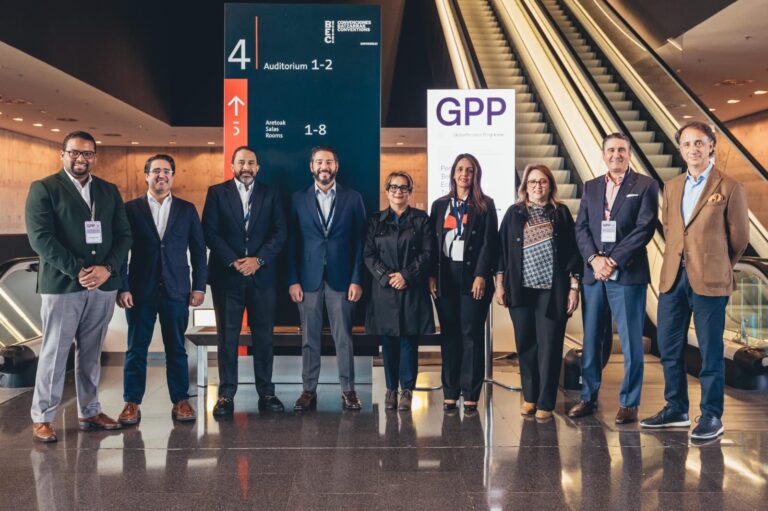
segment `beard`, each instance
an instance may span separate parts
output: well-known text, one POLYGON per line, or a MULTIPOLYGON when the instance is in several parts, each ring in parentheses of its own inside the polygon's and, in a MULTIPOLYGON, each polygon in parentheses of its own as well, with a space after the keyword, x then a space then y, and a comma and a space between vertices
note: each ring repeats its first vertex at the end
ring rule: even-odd
POLYGON ((320 172, 311 172, 316 182, 324 186, 328 185, 334 181, 337 173, 337 171, 327 171, 330 177, 326 179, 322 179, 320 176, 321 173, 325 173, 325 171, 320 172))
POLYGON ((89 161, 81 165, 76 165, 75 162, 71 162, 69 166, 66 170, 73 176, 82 176, 86 175, 90 172, 91 166, 89 161))
POLYGON ((237 180, 246 186, 250 186, 253 182, 255 178, 254 174, 246 171, 242 171, 235 177, 237 180))

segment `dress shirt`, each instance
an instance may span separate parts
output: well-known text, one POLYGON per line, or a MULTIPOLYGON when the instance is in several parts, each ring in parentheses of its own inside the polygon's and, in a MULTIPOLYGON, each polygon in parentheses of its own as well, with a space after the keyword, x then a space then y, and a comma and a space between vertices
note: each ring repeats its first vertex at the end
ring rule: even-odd
POLYGON ((627 174, 628 170, 627 170, 614 181, 610 172, 606 173, 605 178, 606 182, 605 201, 604 220, 610 220, 610 213, 623 181, 627 174))
MULTIPOLYGON (((336 183, 334 182, 333 186, 326 192, 322 190, 315 183, 315 193, 323 215, 328 221, 327 227, 329 230, 333 220, 333 216, 329 217, 336 193, 336 183)), ((323 219, 321 217, 321 224, 323 219)))
POLYGON ((684 224, 687 225, 704 188, 707 180, 710 174, 714 164, 710 163, 706 170, 695 179, 688 171, 685 180, 682 201, 682 212, 684 224))
POLYGON ((147 196, 149 205, 152 216, 160 238, 162 239, 166 229, 170 211, 172 198, 171 194, 167 195, 162 203, 158 202, 148 191, 147 196))
POLYGON ((90 186, 92 181, 92 177, 89 173, 88 179, 84 185, 80 185, 82 184, 68 172, 65 170, 67 175, 73 183, 83 199, 90 209, 92 209, 92 206, 90 192, 90 186))
POLYGON ((236 187, 241 201, 243 211, 243 215, 244 219, 248 219, 244 222, 247 230, 249 220, 248 215, 250 204, 250 200, 253 190, 253 181, 250 187, 246 188, 244 184, 235 178, 236 187))

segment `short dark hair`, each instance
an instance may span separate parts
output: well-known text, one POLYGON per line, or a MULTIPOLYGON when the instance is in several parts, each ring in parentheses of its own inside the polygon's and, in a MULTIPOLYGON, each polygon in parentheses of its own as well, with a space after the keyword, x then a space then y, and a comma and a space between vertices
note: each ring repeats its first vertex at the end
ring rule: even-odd
POLYGON ((698 130, 705 134, 711 142, 713 146, 709 155, 710 159, 715 154, 716 138, 714 131, 709 124, 699 121, 689 121, 678 129, 675 135, 675 140, 679 147, 682 132, 687 129, 692 128, 698 130))
POLYGON ((407 182, 409 192, 412 192, 414 187, 414 182, 411 176, 407 172, 403 171, 394 171, 389 173, 385 181, 385 190, 389 191, 388 190, 391 183, 394 178, 399 177, 404 178, 407 182))
POLYGON ((313 160, 316 153, 321 151, 325 151, 333 153, 334 159, 338 162, 339 160, 337 151, 333 147, 329 145, 320 145, 312 148, 311 151, 310 162, 313 160))
POLYGON ((96 147, 96 142, 94 138, 90 133, 83 131, 73 131, 66 135, 63 141, 62 146, 62 150, 66 150, 68 142, 72 139, 78 138, 83 140, 90 141, 94 146, 94 151, 96 147))
POLYGON ((156 154, 148 159, 145 164, 144 169, 145 174, 149 174, 151 167, 152 162, 158 160, 163 160, 169 163, 171 167, 172 174, 175 174, 175 162, 173 158, 169 155, 165 154, 156 154))
POLYGON ((602 141, 601 150, 604 151, 605 147, 609 140, 613 139, 617 139, 625 141, 628 145, 631 152, 631 142, 630 138, 626 135, 620 132, 615 132, 606 136, 602 141))
POLYGON ((235 155, 242 150, 246 150, 253 153, 255 155, 256 155, 256 151, 252 148, 251 147, 246 145, 243 145, 238 147, 233 151, 231 159, 231 162, 234 166, 235 159, 235 155))

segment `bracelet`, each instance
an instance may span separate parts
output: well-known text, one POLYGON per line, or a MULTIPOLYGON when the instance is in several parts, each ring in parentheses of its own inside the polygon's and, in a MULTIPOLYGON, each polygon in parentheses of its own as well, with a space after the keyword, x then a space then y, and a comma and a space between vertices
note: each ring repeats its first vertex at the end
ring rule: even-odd
POLYGON ((570 286, 570 290, 574 290, 577 291, 579 290, 579 286, 578 284, 576 285, 572 285, 570 286))

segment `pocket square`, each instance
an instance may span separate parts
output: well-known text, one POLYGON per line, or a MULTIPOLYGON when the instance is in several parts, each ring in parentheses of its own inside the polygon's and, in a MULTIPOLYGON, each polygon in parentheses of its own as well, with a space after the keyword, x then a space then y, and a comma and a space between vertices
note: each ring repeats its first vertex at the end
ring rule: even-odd
POLYGON ((627 198, 637 197, 640 195, 635 193, 636 194, 629 194, 628 193, 627 198))
POLYGON ((724 200, 724 196, 722 194, 718 193, 714 193, 707 198, 707 203, 713 204, 714 203, 722 202, 724 200))

